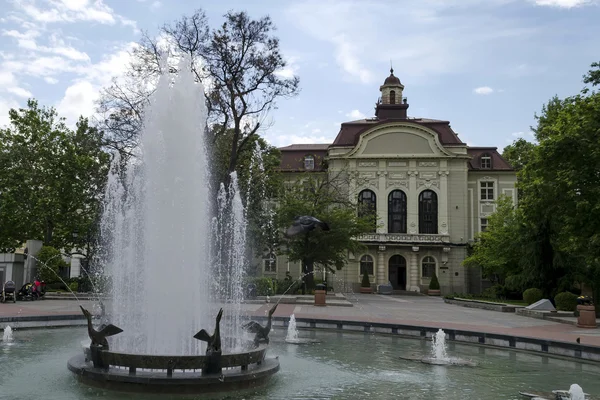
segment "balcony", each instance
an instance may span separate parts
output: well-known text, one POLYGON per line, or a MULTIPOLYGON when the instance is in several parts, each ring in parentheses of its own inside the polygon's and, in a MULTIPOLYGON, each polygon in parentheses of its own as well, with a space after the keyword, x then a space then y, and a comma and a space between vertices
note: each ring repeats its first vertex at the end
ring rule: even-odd
POLYGON ((450 242, 450 235, 434 234, 415 234, 393 233, 368 233, 359 235, 357 239, 362 242, 377 243, 388 243, 425 244, 446 244, 450 242))

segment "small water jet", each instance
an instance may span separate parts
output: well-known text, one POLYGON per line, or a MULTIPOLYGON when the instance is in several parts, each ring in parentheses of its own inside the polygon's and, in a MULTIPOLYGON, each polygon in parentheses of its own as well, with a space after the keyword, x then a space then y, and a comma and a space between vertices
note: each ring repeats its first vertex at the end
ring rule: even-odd
POLYGON ((472 361, 448 356, 447 353, 445 333, 443 329, 439 329, 432 337, 431 356, 427 357, 411 356, 400 356, 401 359, 420 362, 433 365, 446 365, 469 366, 476 366, 477 364, 472 361))
POLYGON ((523 391, 518 393, 527 398, 534 400, 584 400, 591 399, 588 395, 584 393, 582 387, 577 384, 572 384, 568 390, 554 390, 550 393, 525 392, 523 391))
POLYGON ((300 344, 319 343, 319 340, 315 339, 303 338, 299 338, 299 334, 296 323, 295 314, 291 314, 288 326, 285 342, 292 344, 300 344))
POLYGON ((13 331, 11 327, 7 325, 5 328, 4 328, 2 341, 6 343, 11 342, 14 340, 13 335, 13 331))

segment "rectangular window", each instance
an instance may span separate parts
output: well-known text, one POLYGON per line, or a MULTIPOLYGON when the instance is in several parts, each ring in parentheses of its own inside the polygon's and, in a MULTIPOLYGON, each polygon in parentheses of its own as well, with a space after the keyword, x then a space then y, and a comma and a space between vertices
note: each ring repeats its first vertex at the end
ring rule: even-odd
POLYGON ((485 232, 487 230, 488 224, 488 219, 486 218, 481 218, 481 232, 485 232))
POLYGON ((481 200, 494 200, 494 182, 490 181, 485 181, 487 182, 481 182, 481 200))
POLYGON ((268 258, 264 259, 264 272, 269 272, 273 273, 277 272, 277 267, 276 256, 271 254, 268 258))
POLYGON ((481 168, 484 169, 491 169, 491 157, 487 156, 483 156, 482 158, 481 156, 481 168))

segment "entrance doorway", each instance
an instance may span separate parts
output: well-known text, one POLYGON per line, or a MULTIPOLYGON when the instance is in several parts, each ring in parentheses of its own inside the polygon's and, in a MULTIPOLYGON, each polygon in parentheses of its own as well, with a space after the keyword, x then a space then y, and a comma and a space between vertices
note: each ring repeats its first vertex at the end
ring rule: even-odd
POLYGON ((394 290, 406 290, 406 260, 403 256, 399 255, 394 255, 389 259, 388 270, 389 275, 389 280, 394 290))

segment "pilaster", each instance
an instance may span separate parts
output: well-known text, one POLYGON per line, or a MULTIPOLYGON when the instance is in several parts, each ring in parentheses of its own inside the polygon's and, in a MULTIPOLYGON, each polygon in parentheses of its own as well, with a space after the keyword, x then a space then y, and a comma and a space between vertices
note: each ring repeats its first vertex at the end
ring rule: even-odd
POLYGON ((418 265, 418 255, 419 247, 413 246, 409 261, 410 265, 410 271, 409 284, 407 288, 409 291, 420 292, 420 288, 418 283, 420 277, 418 265))
POLYGON ((385 256, 386 246, 381 246, 381 244, 378 248, 377 259, 376 283, 377 285, 383 284, 387 284, 388 280, 386 279, 385 266, 385 256))
POLYGON ((439 221, 438 232, 442 234, 448 234, 448 199, 449 195, 448 190, 448 180, 449 170, 443 170, 439 172, 440 180, 440 187, 439 210, 439 221))
POLYGON ((407 217, 408 233, 413 234, 418 233, 418 203, 417 182, 417 178, 418 172, 416 169, 416 160, 409 160, 409 169, 408 173, 409 179, 408 204, 407 211, 407 217))

